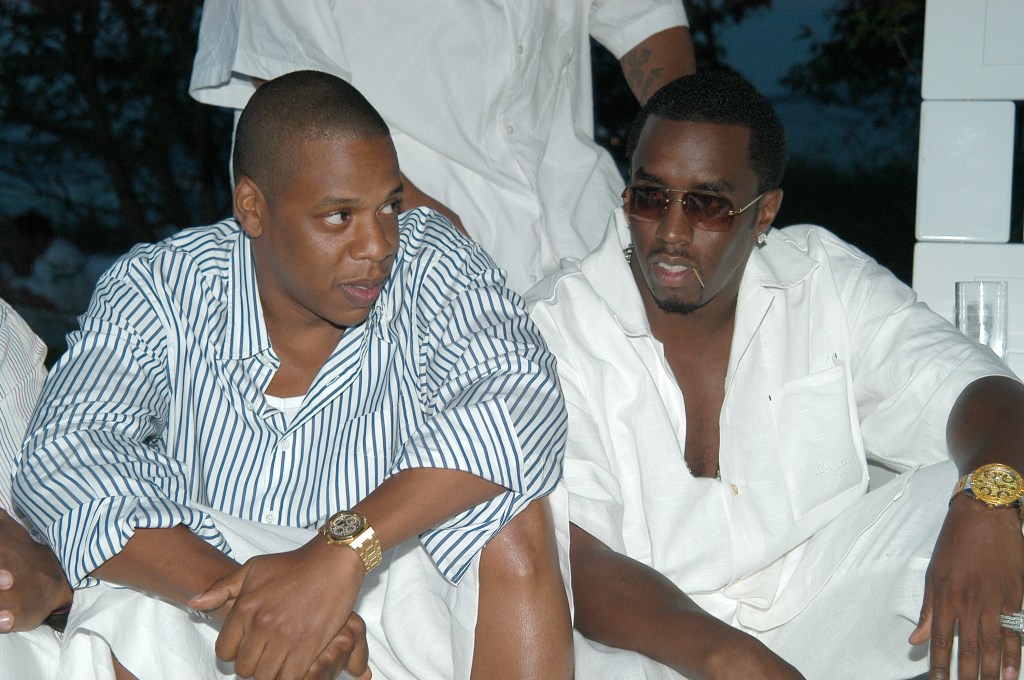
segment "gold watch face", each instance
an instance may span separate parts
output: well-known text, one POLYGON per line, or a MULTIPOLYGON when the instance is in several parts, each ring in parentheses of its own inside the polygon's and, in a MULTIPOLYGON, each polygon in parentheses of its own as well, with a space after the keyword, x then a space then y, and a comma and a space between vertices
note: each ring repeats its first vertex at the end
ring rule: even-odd
POLYGON ((365 517, 359 513, 347 511, 337 513, 329 518, 324 528, 324 533, 333 540, 350 542, 352 540, 366 528, 367 524, 365 517))
POLYGON ((971 490, 976 498, 992 506, 1009 506, 1018 503, 1024 493, 1024 478, 1015 470, 1008 466, 996 463, 982 466, 971 472, 970 484, 971 490))

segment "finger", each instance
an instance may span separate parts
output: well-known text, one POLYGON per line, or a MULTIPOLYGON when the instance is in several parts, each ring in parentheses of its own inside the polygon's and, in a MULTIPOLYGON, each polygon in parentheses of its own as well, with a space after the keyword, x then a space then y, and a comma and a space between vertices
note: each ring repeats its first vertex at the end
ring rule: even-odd
POLYGON ((1016 680, 1020 672, 1022 650, 1021 648, 1022 640, 1020 635, 1008 629, 1000 627, 1002 638, 1002 650, 1003 654, 1002 663, 1003 669, 1002 680, 1016 680))
POLYGON ((968 678, 974 680, 978 677, 978 673, 981 655, 981 637, 980 616, 975 608, 969 608, 965 605, 958 619, 957 631, 958 645, 957 670, 958 678, 968 678))
POLYGON ((13 576, 9 571, 5 570, 0 570, 0 590, 7 590, 11 588, 14 584, 14 580, 13 576))
POLYGON ((209 611, 218 609, 237 597, 237 592, 227 585, 223 585, 218 583, 202 593, 190 599, 188 605, 193 609, 200 611, 209 611))
POLYGON ((244 632, 244 626, 236 608, 232 608, 225 619, 215 645, 215 650, 217 657, 224 661, 234 661, 238 655, 244 632))
POLYGON ((984 612, 980 624, 981 657, 979 661, 982 678, 999 678, 1002 665, 1002 652, 1004 648, 1002 630, 999 621, 999 609, 984 612))
POLYGON ((930 638, 929 654, 930 658, 931 678, 940 680, 950 677, 951 654, 955 625, 955 618, 950 608, 940 604, 935 605, 931 613, 930 638))
POLYGON ((368 660, 369 654, 365 623, 357 614, 353 613, 350 617, 346 627, 352 630, 355 640, 355 645, 352 653, 349 659, 346 669, 349 674, 358 678, 369 677, 369 671, 368 660))
POLYGON ((908 642, 912 645, 919 645, 929 640, 931 635, 932 613, 931 608, 929 604, 930 600, 929 594, 926 588, 925 598, 925 602, 922 606, 917 626, 912 632, 908 642))
POLYGON ((5 633, 13 630, 15 619, 14 614, 8 610, 0 611, 0 633, 5 633))

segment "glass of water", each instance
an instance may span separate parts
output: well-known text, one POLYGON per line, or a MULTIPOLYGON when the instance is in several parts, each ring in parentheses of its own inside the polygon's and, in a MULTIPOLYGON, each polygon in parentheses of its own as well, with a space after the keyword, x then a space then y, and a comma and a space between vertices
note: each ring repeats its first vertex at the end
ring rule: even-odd
POLYGON ((988 346, 996 355, 1005 360, 1007 339, 1007 295, 1008 285, 1006 281, 960 281, 955 283, 956 298, 955 311, 957 328, 965 335, 975 341, 988 346))

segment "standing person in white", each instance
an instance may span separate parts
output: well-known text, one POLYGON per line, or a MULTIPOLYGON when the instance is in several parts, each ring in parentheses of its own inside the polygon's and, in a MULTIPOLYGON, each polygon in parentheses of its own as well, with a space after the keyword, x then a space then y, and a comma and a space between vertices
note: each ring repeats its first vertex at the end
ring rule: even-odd
POLYGON ((556 357, 569 417, 565 478, 570 494, 572 588, 575 608, 577 676, 589 680, 716 679, 903 680, 930 671, 932 679, 1017 678, 1021 657, 1020 623, 1000 618, 1020 611, 1024 592, 1024 543, 1019 514, 1024 483, 1024 387, 988 349, 968 340, 875 261, 819 226, 770 227, 781 203, 785 148, 782 125, 767 99, 738 76, 708 72, 682 78, 656 93, 633 129, 630 186, 600 248, 534 289, 532 314, 556 357), (868 493, 868 458, 906 472, 868 493), (950 660, 954 631, 959 635, 959 655, 950 660))
POLYGON ((592 35, 620 60, 629 85, 641 104, 663 84, 694 70, 693 52, 682 0, 528 0, 424 2, 420 0, 206 0, 189 93, 200 102, 241 110, 259 82, 299 69, 323 70, 351 81, 381 113, 391 128, 406 188, 402 208, 434 207, 458 224, 508 272, 510 287, 521 293, 556 267, 563 257, 582 257, 599 243, 602 226, 624 184, 611 156, 595 142, 589 40, 592 35))

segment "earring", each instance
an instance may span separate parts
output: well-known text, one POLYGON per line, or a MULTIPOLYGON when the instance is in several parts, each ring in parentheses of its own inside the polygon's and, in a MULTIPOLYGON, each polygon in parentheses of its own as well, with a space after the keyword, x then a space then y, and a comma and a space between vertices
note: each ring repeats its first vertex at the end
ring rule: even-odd
POLYGON ((767 236, 766 232, 762 232, 757 236, 756 241, 759 246, 763 246, 767 240, 767 236))
POLYGON ((627 247, 622 250, 623 254, 627 263, 630 263, 635 251, 635 247, 633 243, 630 243, 627 247))

